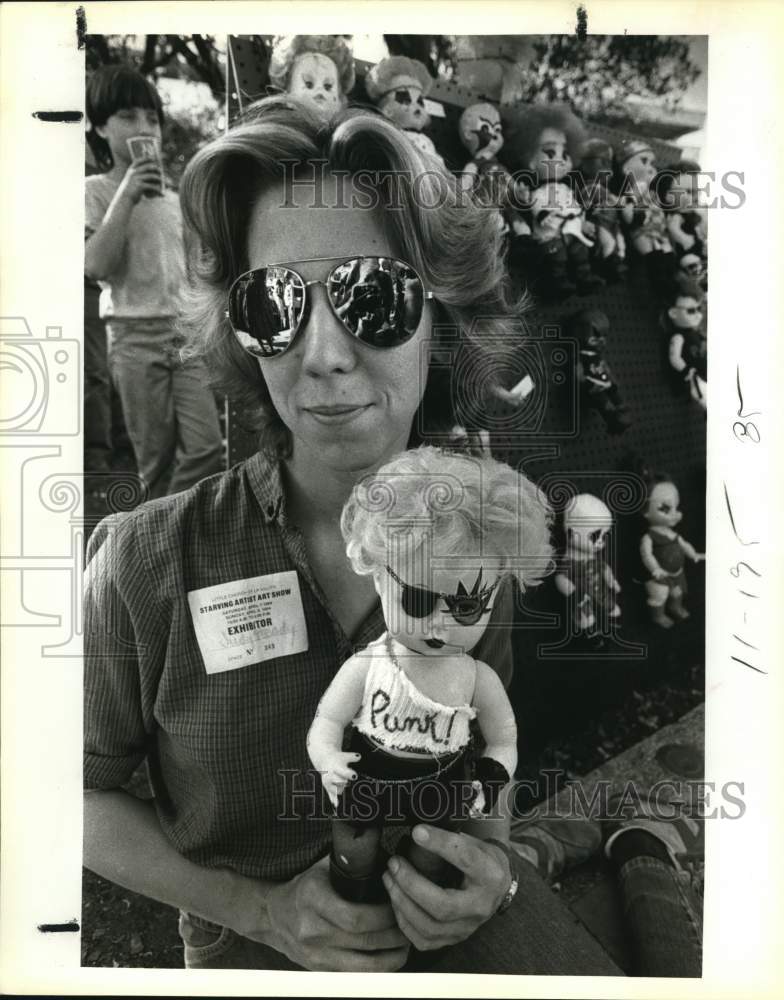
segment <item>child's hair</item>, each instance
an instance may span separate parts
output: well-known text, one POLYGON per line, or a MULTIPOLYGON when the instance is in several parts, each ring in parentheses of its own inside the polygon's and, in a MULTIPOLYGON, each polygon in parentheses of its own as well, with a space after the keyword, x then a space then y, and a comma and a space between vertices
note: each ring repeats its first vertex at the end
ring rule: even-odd
POLYGON ((136 70, 124 65, 109 65, 97 69, 88 79, 86 89, 86 113, 90 127, 86 137, 99 164, 109 169, 114 162, 107 142, 97 134, 96 127, 103 126, 112 115, 123 109, 145 108, 155 110, 162 128, 164 123, 163 106, 160 96, 155 86, 136 70))
POLYGON ((434 557, 460 554, 472 544, 505 561, 505 572, 517 578, 521 588, 538 584, 553 567, 550 534, 552 515, 546 500, 533 483, 507 465, 490 458, 475 458, 449 453, 428 445, 402 453, 375 472, 360 480, 343 509, 341 527, 351 565, 358 574, 367 575, 384 568, 390 560, 390 545, 415 539, 419 545, 425 537, 430 540, 434 557))

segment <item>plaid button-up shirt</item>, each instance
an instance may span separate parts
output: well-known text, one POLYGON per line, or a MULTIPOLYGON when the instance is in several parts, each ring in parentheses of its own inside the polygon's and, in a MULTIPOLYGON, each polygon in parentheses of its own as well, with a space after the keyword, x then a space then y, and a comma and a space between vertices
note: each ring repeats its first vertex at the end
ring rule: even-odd
MULTIPOLYGON (((354 635, 346 636, 310 568, 301 532, 288 520, 277 460, 261 452, 248 461, 181 494, 147 503, 133 512, 104 519, 90 540, 85 601, 85 788, 121 787, 146 757, 161 827, 177 850, 192 861, 210 867, 229 867, 249 877, 289 879, 328 852, 331 828, 306 751, 306 735, 320 699, 342 662, 385 630, 379 601, 354 635), (297 573, 307 632, 306 650, 216 673, 207 673, 197 640, 187 596, 189 591, 291 570, 297 573)), ((500 624, 512 620, 512 587, 504 586, 496 601, 489 627, 473 655, 493 665, 507 684, 512 674, 510 632, 500 624)))

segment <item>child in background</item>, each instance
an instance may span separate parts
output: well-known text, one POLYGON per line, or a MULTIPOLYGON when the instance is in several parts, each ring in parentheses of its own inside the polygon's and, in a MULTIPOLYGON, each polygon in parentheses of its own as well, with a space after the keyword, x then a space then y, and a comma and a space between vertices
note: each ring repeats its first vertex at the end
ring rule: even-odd
POLYGON ((150 499, 183 490, 223 468, 222 447, 216 404, 201 363, 179 361, 175 325, 186 280, 182 219, 177 194, 165 189, 159 161, 152 157, 133 159, 127 139, 143 137, 160 140, 163 112, 159 93, 141 74, 125 66, 103 66, 88 81, 86 107, 91 129, 91 144, 109 168, 107 173, 86 178, 85 275, 100 282, 102 290, 100 312, 107 324, 109 368, 120 396, 138 467, 150 499))

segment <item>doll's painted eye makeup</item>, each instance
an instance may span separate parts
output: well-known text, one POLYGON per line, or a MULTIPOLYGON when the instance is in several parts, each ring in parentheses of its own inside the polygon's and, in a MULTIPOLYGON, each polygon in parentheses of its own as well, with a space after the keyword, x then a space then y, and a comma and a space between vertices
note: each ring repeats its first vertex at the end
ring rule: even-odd
POLYGON ((483 572, 481 568, 470 593, 463 587, 462 581, 458 585, 458 593, 453 595, 432 591, 407 584, 387 565, 386 570, 393 580, 400 585, 402 591, 401 600, 403 611, 411 618, 420 619, 430 617, 433 613, 439 600, 443 598, 449 612, 458 624, 469 626, 476 625, 484 615, 489 613, 488 606, 498 581, 494 582, 490 587, 481 587, 483 572))

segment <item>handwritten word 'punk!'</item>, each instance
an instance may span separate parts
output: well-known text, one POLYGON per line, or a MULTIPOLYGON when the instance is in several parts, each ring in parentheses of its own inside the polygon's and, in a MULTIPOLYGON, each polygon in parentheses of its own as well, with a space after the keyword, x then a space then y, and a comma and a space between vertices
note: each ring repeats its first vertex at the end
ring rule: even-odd
POLYGON ((448 719, 443 737, 438 735, 437 728, 437 721, 444 718, 444 714, 438 711, 400 717, 396 715, 391 715, 385 711, 390 703, 390 695, 382 689, 377 689, 372 696, 370 713, 371 727, 377 729, 382 727, 387 733, 404 732, 417 732, 421 734, 429 733, 434 743, 445 744, 449 742, 453 724, 457 711, 452 712, 448 719), (381 722, 377 720, 381 715, 381 722))
POLYGON ((272 624, 272 618, 265 618, 233 626, 229 626, 227 632, 228 636, 236 635, 261 628, 268 627, 272 624))

